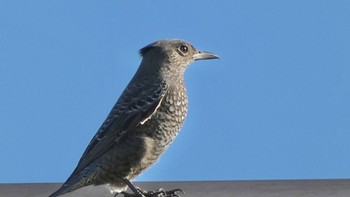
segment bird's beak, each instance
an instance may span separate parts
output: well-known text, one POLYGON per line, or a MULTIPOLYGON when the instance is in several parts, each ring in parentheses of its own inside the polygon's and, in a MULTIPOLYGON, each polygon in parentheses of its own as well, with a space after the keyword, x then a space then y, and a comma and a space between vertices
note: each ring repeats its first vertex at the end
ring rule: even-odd
POLYGON ((215 54, 209 52, 199 51, 197 53, 193 55, 193 59, 196 61, 197 60, 215 59, 219 59, 219 56, 215 54))

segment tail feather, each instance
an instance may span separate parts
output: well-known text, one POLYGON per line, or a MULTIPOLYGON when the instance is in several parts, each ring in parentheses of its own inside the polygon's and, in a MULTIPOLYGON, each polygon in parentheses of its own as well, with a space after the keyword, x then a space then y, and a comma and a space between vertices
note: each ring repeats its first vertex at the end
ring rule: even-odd
POLYGON ((71 192, 84 186, 85 185, 73 185, 65 183, 65 184, 62 185, 56 192, 52 193, 49 197, 56 197, 62 195, 66 193, 71 192))
POLYGON ((68 179, 56 192, 52 193, 49 197, 56 197, 75 190, 85 186, 90 185, 89 181, 88 180, 76 175, 72 175, 72 176, 68 178, 68 179))
POLYGON ((63 185, 63 186, 56 191, 57 192, 52 193, 49 197, 56 197, 62 195, 71 191, 73 190, 70 190, 66 187, 63 185))

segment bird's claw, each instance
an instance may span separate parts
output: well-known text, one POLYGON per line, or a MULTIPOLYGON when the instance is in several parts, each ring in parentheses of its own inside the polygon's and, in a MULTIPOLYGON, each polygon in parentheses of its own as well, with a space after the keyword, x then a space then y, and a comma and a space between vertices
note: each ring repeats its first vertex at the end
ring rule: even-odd
POLYGON ((176 193, 178 192, 182 192, 180 193, 184 194, 183 190, 179 189, 177 189, 166 191, 162 188, 161 188, 157 191, 152 191, 144 193, 145 197, 181 197, 176 193))
POLYGON ((182 192, 180 193, 184 194, 183 190, 179 189, 177 189, 166 191, 162 188, 156 191, 148 191, 142 190, 138 188, 139 193, 137 194, 134 193, 132 194, 124 192, 123 191, 124 197, 179 197, 181 196, 176 193, 178 192, 182 192))

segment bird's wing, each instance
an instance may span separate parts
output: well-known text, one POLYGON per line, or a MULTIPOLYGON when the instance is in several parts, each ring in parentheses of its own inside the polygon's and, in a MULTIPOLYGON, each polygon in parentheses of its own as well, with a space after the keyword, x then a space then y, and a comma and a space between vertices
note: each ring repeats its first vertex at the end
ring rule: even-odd
POLYGON ((107 118, 91 141, 81 158, 77 166, 72 175, 78 173, 102 155, 115 144, 122 140, 127 133, 132 132, 132 129, 141 124, 144 124, 155 112, 159 106, 168 88, 165 82, 161 83, 148 85, 142 84, 132 84, 127 87, 111 111, 107 118))

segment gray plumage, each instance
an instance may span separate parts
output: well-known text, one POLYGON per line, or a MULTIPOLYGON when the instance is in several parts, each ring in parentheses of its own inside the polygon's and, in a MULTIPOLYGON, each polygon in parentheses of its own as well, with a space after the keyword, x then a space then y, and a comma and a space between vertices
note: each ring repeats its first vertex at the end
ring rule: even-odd
POLYGON ((76 168, 68 179, 59 190, 49 196, 51 197, 58 196, 85 186, 92 185, 100 185, 105 184, 109 186, 113 192, 119 193, 125 191, 128 185, 128 180, 132 180, 144 170, 157 161, 160 156, 168 147, 178 133, 183 123, 187 113, 187 98, 186 89, 184 83, 184 72, 188 65, 196 60, 207 59, 214 59, 219 57, 213 54, 196 50, 191 44, 181 40, 160 40, 149 45, 141 49, 140 53, 143 58, 141 63, 136 73, 124 91, 100 128, 91 141, 81 158, 76 168))

